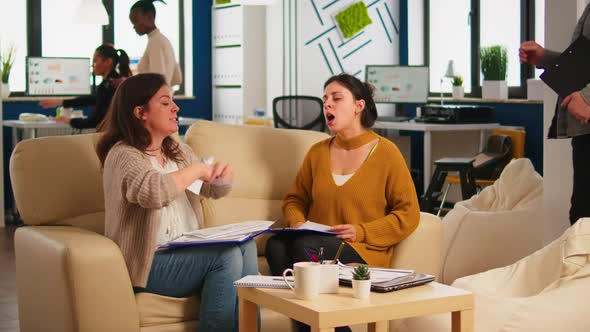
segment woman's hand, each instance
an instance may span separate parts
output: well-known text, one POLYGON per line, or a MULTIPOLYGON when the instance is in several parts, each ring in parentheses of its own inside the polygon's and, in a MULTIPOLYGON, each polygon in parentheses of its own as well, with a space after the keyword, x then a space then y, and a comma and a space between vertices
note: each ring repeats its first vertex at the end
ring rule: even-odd
POLYGON ((61 99, 48 99, 44 100, 41 100, 38 104, 40 107, 45 108, 54 108, 59 106, 63 104, 63 100, 61 99))
POLYGON ((356 229, 353 225, 347 224, 343 224, 341 225, 337 225, 330 228, 330 232, 331 231, 337 234, 337 238, 350 242, 355 242, 356 240, 356 229))
POLYGON ((70 121, 70 117, 64 116, 58 116, 60 117, 56 117, 55 120, 56 122, 69 123, 70 121))
POLYGON ((211 175, 210 178, 205 182, 212 182, 216 180, 222 180, 225 182, 231 182, 233 179, 233 168, 227 163, 215 163, 211 165, 212 169, 211 175))
POLYGON ((192 167, 196 168, 196 169, 198 175, 198 179, 199 179, 205 182, 208 182, 211 177, 213 171, 213 167, 209 164, 201 162, 197 162, 192 165, 192 167))

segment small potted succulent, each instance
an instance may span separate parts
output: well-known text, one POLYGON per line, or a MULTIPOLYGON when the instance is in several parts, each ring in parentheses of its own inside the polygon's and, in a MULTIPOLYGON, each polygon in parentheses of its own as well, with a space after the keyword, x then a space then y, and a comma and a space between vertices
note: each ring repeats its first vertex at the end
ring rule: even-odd
POLYGON ((370 273, 369 269, 366 265, 362 264, 355 267, 353 271, 353 278, 352 282, 353 290, 353 294, 355 298, 364 299, 368 298, 370 294, 371 281, 370 278, 370 273))
POLYGON ((464 98, 464 94, 463 79, 461 75, 457 75, 452 78, 452 83, 453 87, 452 92, 452 97, 455 99, 459 99, 464 98))

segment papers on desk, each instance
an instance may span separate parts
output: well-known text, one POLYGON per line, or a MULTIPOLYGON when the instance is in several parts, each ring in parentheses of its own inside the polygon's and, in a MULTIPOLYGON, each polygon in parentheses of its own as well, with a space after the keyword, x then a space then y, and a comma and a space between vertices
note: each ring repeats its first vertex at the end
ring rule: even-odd
MULTIPOLYGON (((289 287, 282 277, 278 277, 257 275, 248 275, 238 280, 234 281, 234 286, 237 287, 260 288, 288 289, 289 287)), ((294 281, 293 277, 286 277, 292 284, 294 281)))
POLYGON ((298 228, 270 228, 276 222, 263 220, 252 220, 237 223, 200 229, 188 232, 166 244, 159 247, 159 249, 164 249, 187 246, 235 243, 242 243, 252 239, 262 234, 269 232, 277 233, 282 232, 316 232, 334 235, 329 230, 329 226, 324 225, 308 221, 298 228))

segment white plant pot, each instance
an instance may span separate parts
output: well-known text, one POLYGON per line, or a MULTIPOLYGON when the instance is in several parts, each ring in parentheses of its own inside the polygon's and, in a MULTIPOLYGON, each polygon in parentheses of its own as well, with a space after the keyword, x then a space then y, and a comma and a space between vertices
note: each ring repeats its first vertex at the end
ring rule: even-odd
POLYGON ((371 281, 369 280, 354 280, 353 278, 352 282, 353 292, 353 296, 356 298, 361 299, 365 299, 369 298, 370 292, 371 281))
POLYGON ((0 83, 1 87, 0 88, 0 99, 6 99, 9 97, 10 93, 10 88, 8 83, 0 83))
POLYGON ((482 99, 508 99, 508 88, 507 81, 488 81, 484 80, 482 86, 482 99))
POLYGON ((453 99, 460 99, 464 98, 464 87, 462 86, 453 86, 452 89, 452 95, 453 99))

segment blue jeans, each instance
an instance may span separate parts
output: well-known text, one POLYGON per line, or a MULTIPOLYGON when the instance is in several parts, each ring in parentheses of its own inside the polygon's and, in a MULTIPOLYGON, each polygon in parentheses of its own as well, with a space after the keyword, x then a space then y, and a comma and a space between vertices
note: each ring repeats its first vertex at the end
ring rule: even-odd
POLYGON ((199 331, 237 331, 238 327, 237 321, 238 315, 236 288, 232 285, 234 281, 246 275, 253 275, 258 274, 256 243, 252 240, 238 245, 227 244, 187 247, 173 249, 157 252, 154 257, 146 288, 136 288, 135 291, 142 291, 170 297, 188 297, 194 295, 199 295, 201 299, 199 331))

